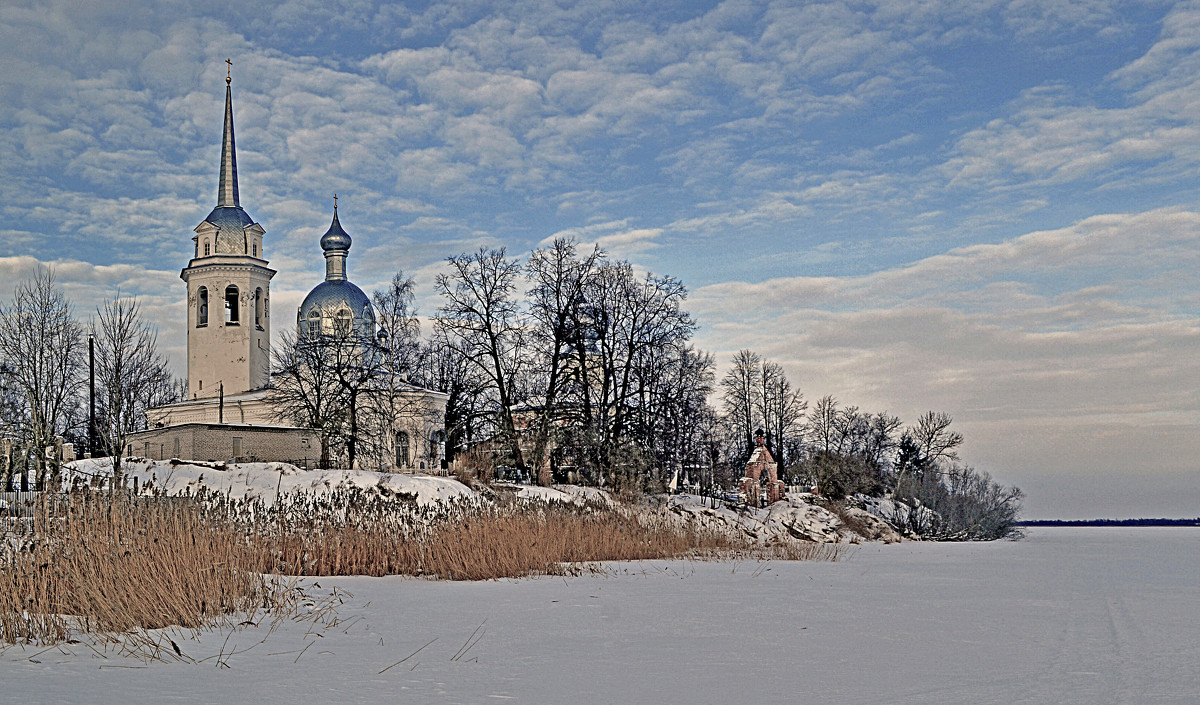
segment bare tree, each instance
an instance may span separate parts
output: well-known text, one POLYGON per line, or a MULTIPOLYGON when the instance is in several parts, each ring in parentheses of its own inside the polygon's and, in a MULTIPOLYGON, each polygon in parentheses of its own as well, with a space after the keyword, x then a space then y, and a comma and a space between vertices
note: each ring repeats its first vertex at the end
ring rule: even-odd
POLYGON ((35 450, 39 472, 44 465, 44 450, 69 426, 71 415, 78 408, 83 368, 83 328, 73 317, 70 305, 60 287, 56 285, 53 270, 39 267, 34 276, 18 285, 11 304, 0 306, 0 361, 19 397, 26 417, 22 423, 25 439, 35 450))
POLYGON ((652 451, 658 467, 682 473, 689 470, 697 470, 708 465, 709 447, 706 443, 713 414, 707 400, 714 387, 713 356, 684 343, 663 350, 668 359, 647 381, 643 407, 638 435, 652 451))
POLYGON ((413 374, 418 366, 421 353, 420 326, 415 305, 414 280, 398 271, 386 287, 375 291, 372 298, 380 333, 378 344, 385 354, 385 364, 390 374, 397 377, 407 377, 413 374))
POLYGON ((284 331, 278 344, 272 347, 272 388, 269 399, 280 421, 317 429, 319 433, 321 447, 319 460, 321 467, 331 467, 336 449, 334 443, 339 437, 345 414, 339 382, 335 371, 336 361, 328 352, 334 343, 323 336, 300 337, 291 331, 284 331))
POLYGON ((1023 493, 1017 487, 1007 487, 994 482, 988 474, 955 461, 944 461, 943 472, 913 476, 905 482, 903 496, 905 500, 917 502, 930 511, 924 514, 922 521, 913 521, 911 512, 909 529, 925 537, 943 540, 991 540, 1005 537, 1016 531, 1015 523, 1020 512, 1023 493))
POLYGON ((755 445, 754 434, 761 418, 760 413, 762 405, 762 360, 758 354, 747 349, 737 351, 735 355, 730 369, 722 379, 721 384, 723 395, 723 409, 731 424, 737 429, 742 440, 743 449, 740 455, 748 458, 755 445))
POLYGON ((558 419, 558 407, 563 389, 570 381, 570 370, 577 358, 572 352, 583 343, 582 309, 591 280, 603 255, 598 247, 582 258, 578 255, 576 242, 558 237, 549 247, 534 251, 527 266, 530 287, 531 344, 538 358, 535 376, 536 393, 539 399, 529 461, 532 468, 543 468, 552 427, 558 419))
POLYGON ((646 416, 649 386, 674 364, 671 351, 681 351, 695 330, 695 321, 680 307, 686 296, 686 288, 675 278, 650 274, 638 278, 628 262, 605 262, 600 265, 588 291, 586 344, 577 352, 586 412, 587 434, 596 445, 598 466, 614 468, 618 453, 623 464, 637 455, 625 446, 632 444, 643 450, 649 447, 647 437, 632 432, 646 416))
POLYGON ((425 421, 431 414, 424 395, 417 393, 413 381, 421 364, 420 324, 416 312, 413 279, 398 271, 386 287, 375 291, 372 297, 379 331, 375 345, 379 355, 375 384, 379 388, 367 393, 362 422, 366 429, 356 444, 356 456, 367 459, 368 464, 381 470, 392 465, 393 454, 396 467, 403 467, 409 460, 399 458, 398 435, 420 427, 424 436, 425 421))
POLYGON ((935 412, 931 410, 921 415, 916 423, 906 431, 901 441, 901 458, 897 465, 896 480, 892 492, 894 497, 905 477, 911 471, 923 472, 928 469, 934 468, 940 460, 954 461, 958 459, 956 448, 961 445, 964 439, 961 433, 949 430, 953 418, 945 412, 935 412))
MULTIPOLYGON (((318 336, 325 353, 329 358, 329 368, 337 387, 338 399, 344 412, 345 426, 342 432, 342 438, 346 451, 347 468, 355 469, 359 448, 365 444, 370 444, 369 435, 363 432, 371 430, 371 424, 362 422, 369 419, 372 409, 379 407, 381 397, 390 397, 389 390, 381 382, 385 368, 385 358, 368 332, 356 330, 352 325, 318 336)), ((307 344, 303 339, 300 344, 307 344)))
POLYGON ((880 412, 870 416, 869 422, 866 429, 867 437, 863 445, 863 452, 868 461, 875 467, 882 471, 891 464, 893 455, 897 449, 899 440, 897 433, 901 425, 900 419, 885 412, 880 412))
POLYGON ((836 399, 831 395, 826 395, 817 401, 810 411, 807 418, 807 430, 810 437, 818 450, 827 453, 831 453, 837 451, 839 421, 841 416, 836 399))
MULTIPOLYGON (((148 410, 174 403, 185 399, 187 394, 187 379, 172 375, 168 369, 165 377, 153 381, 145 390, 144 409, 148 410)), ((149 428, 148 418, 143 418, 143 428, 149 428)))
POLYGON ((856 406, 849 406, 837 412, 833 417, 833 443, 832 452, 841 455, 849 456, 862 454, 868 434, 869 424, 869 415, 864 413, 856 406))
POLYGON ((435 285, 443 300, 436 323, 446 345, 479 370, 495 395, 500 441, 508 450, 513 465, 523 470, 526 465, 517 431, 514 410, 523 397, 524 375, 528 366, 526 327, 516 296, 522 268, 515 259, 507 257, 505 249, 481 249, 475 252, 447 258, 451 272, 438 275, 435 285))
POLYGON ((955 449, 960 446, 964 439, 961 433, 948 430, 953 418, 945 412, 928 411, 920 416, 918 421, 909 431, 917 443, 921 456, 928 462, 943 458, 957 461, 958 457, 955 449))
POLYGON ((759 415, 763 422, 768 448, 781 468, 794 458, 787 456, 787 449, 797 447, 803 424, 807 403, 800 392, 792 390, 791 385, 781 365, 772 361, 764 361, 761 367, 758 383, 759 399, 759 415))
POLYGON ((119 479, 121 472, 121 458, 129 435, 146 427, 145 414, 149 404, 162 387, 169 387, 172 381, 166 360, 157 350, 156 334, 142 317, 141 309, 136 300, 120 297, 119 291, 115 298, 105 302, 99 309, 90 331, 96 342, 96 378, 99 406, 98 429, 104 451, 110 456, 115 477, 119 479))
POLYGON ((452 458, 459 452, 467 449, 475 442, 495 434, 496 430, 495 402, 489 398, 491 390, 478 367, 464 359, 457 349, 449 345, 442 333, 435 330, 434 337, 423 347, 415 381, 421 386, 447 395, 444 417, 447 457, 452 458))
POLYGON ((26 416, 23 412, 22 397, 13 382, 7 366, 0 359, 0 491, 6 490, 15 466, 16 457, 19 453, 18 445, 24 434, 24 420, 26 416))

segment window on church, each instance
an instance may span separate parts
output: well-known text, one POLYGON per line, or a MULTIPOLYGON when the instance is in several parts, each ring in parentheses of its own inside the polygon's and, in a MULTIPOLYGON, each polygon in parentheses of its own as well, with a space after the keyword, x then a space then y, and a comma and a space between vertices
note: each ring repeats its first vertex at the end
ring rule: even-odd
POLYGON ((204 252, 204 256, 209 256, 210 252, 210 244, 206 239, 204 242, 203 248, 204 252))
POLYGON ((230 284, 225 291, 225 323, 228 325, 239 325, 239 312, 238 299, 239 293, 236 286, 230 284))
POLYGON ((254 257, 258 257, 258 244, 259 243, 255 242, 252 245, 252 253, 254 257))
POLYGON ((429 449, 429 456, 431 460, 431 467, 436 467, 436 464, 444 452, 445 433, 441 430, 435 430, 430 434, 429 449))
POLYGON ((258 329, 262 331, 262 325, 264 300, 262 287, 256 288, 255 295, 255 324, 258 329))
POLYGON ((396 466, 401 468, 409 466, 409 434, 404 431, 396 432, 396 466))
POLYGON ((200 287, 198 291, 198 299, 197 322, 197 327, 207 326, 208 322, 208 292, 206 287, 200 287))
POLYGON ((349 334, 351 328, 352 316, 351 312, 346 309, 342 309, 337 312, 336 329, 337 334, 341 336, 345 336, 349 334))

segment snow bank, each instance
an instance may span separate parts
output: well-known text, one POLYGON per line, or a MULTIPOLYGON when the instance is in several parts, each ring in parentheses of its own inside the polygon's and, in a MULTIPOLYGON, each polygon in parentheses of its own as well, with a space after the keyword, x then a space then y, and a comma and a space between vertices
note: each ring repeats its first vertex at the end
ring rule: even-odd
MULTIPOLYGON (((443 503, 465 502, 476 503, 480 497, 455 479, 422 475, 395 474, 358 470, 303 470, 286 463, 209 463, 194 461, 159 461, 140 459, 128 459, 122 462, 122 472, 128 485, 137 479, 139 492, 145 494, 157 489, 171 496, 197 493, 202 489, 226 495, 234 499, 259 499, 270 507, 279 498, 302 495, 320 497, 346 490, 355 489, 413 502, 422 507, 443 503)), ((87 459, 65 464, 64 484, 102 482, 112 480, 112 465, 107 459, 87 459)))
POLYGON ((510 494, 520 500, 567 504, 578 506, 592 505, 612 509, 616 504, 609 492, 599 488, 570 485, 556 485, 549 487, 532 486, 503 483, 494 483, 491 487, 494 491, 510 494))
POLYGON ((713 531, 734 537, 746 538, 760 546, 788 540, 822 543, 858 542, 865 540, 892 543, 901 541, 901 535, 884 520, 861 508, 850 508, 844 511, 854 526, 847 526, 838 515, 814 502, 815 496, 808 494, 798 494, 764 508, 741 507, 736 510, 722 503, 713 508, 707 499, 689 495, 678 495, 669 497, 667 510, 702 531, 713 531))
POLYGON ((914 537, 923 529, 934 526, 940 522, 940 515, 924 506, 911 507, 907 504, 889 499, 858 494, 848 500, 847 505, 879 519, 903 535, 914 537))
POLYGON ((669 498, 667 509, 701 531, 712 531, 735 537, 745 538, 759 545, 763 545, 792 540, 825 543, 859 540, 858 536, 846 528, 838 517, 822 507, 806 503, 800 497, 774 503, 766 508, 743 507, 735 510, 719 503, 716 507, 709 506, 704 498, 687 495, 676 495, 669 498))
MULTIPOLYGON (((465 502, 475 504, 488 500, 452 478, 353 470, 302 470, 288 463, 234 463, 187 461, 158 461, 134 458, 123 461, 122 471, 128 486, 136 477, 140 494, 161 491, 169 495, 198 494, 202 489, 238 499, 260 500, 269 507, 281 498, 305 496, 317 498, 352 489, 414 503, 421 508, 465 502)), ((900 541, 900 531, 932 513, 922 506, 915 509, 891 500, 861 496, 853 498, 844 514, 853 519, 849 528, 838 516, 816 503, 814 495, 798 494, 765 508, 730 508, 721 502, 713 509, 704 498, 686 494, 672 496, 667 500, 666 513, 699 529, 747 539, 759 546, 788 540, 824 543, 855 542, 865 540, 900 541)), ((569 485, 542 487, 495 483, 492 491, 510 494, 520 500, 579 506, 616 507, 611 494, 602 489, 569 485)), ((108 459, 86 459, 66 464, 63 484, 109 482, 113 473, 108 459)))

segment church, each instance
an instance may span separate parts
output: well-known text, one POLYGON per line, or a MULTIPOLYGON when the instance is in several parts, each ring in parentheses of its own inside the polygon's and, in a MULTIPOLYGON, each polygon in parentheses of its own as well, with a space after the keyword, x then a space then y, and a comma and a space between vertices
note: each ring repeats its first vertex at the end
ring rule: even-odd
MULTIPOLYGON (((148 429, 131 436, 124 455, 158 459, 248 462, 284 461, 311 468, 322 458, 320 429, 291 425, 271 389, 271 327, 270 284, 275 274, 265 257, 264 230, 240 204, 234 132, 231 78, 227 75, 217 205, 193 231, 193 256, 180 275, 187 288, 187 399, 147 411, 148 429)), ((310 291, 297 312, 297 340, 311 339, 335 331, 352 331, 363 341, 374 341, 379 334, 371 299, 348 278, 347 262, 352 240, 339 221, 335 196, 332 224, 319 241, 326 263, 325 279, 310 291)), ((386 452, 377 453, 371 466, 356 462, 363 469, 397 471, 439 468, 445 461, 443 421, 447 395, 407 384, 392 393, 396 417, 387 419, 386 452)))

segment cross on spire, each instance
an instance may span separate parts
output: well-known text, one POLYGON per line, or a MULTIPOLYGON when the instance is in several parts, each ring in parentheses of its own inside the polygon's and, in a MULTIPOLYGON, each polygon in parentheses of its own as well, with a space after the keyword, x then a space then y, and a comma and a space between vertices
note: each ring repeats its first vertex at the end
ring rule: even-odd
POLYGON ((336 193, 333 195, 334 207, 336 213, 338 206, 338 197, 336 193))
POLYGON ((231 84, 231 71, 232 61, 228 57, 225 61, 227 65, 227 84, 231 84))

